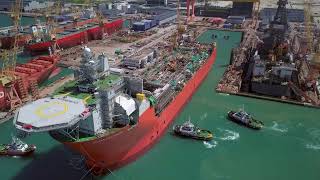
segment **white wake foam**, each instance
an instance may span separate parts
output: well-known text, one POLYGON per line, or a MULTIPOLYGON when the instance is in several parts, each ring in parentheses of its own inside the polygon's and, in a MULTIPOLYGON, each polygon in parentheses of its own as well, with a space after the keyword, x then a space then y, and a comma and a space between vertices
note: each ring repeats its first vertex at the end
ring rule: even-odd
POLYGON ((288 128, 280 127, 280 126, 277 122, 273 121, 273 124, 269 129, 279 132, 284 133, 288 132, 288 128))
POLYGON ((203 120, 207 118, 208 114, 206 113, 204 113, 204 114, 200 116, 200 120, 203 120))
POLYGON ((310 128, 309 130, 308 128, 308 133, 311 137, 313 139, 316 141, 319 141, 320 143, 320 129, 316 128, 310 128))
POLYGON ((216 139, 225 140, 231 141, 236 140, 240 137, 239 133, 237 133, 237 132, 226 129, 218 129, 224 132, 222 137, 216 137, 216 139))
POLYGON ((225 96, 229 96, 231 94, 223 93, 217 93, 220 95, 225 96))
POLYGON ((315 144, 317 145, 313 144, 306 144, 306 148, 309 149, 316 150, 320 150, 320 144, 315 144))
POLYGON ((210 149, 215 148, 218 144, 219 143, 213 140, 209 141, 203 141, 204 146, 208 149, 210 149))
POLYGON ((320 150, 320 129, 316 128, 311 128, 307 130, 308 133, 311 137, 311 143, 310 141, 305 144, 307 145, 305 145, 307 149, 318 150, 320 150))

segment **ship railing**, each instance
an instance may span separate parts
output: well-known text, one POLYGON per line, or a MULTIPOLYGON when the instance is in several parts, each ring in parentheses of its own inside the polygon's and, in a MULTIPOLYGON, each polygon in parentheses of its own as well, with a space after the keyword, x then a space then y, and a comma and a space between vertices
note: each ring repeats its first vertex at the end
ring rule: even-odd
POLYGON ((60 129, 65 129, 73 126, 81 120, 83 119, 79 116, 75 116, 77 117, 71 118, 73 119, 66 123, 57 124, 48 126, 40 127, 36 127, 32 126, 32 127, 27 129, 22 127, 27 124, 20 122, 15 122, 17 128, 23 131, 30 132, 46 132, 55 130, 60 129))
POLYGON ((157 104, 155 108, 156 112, 156 114, 160 114, 165 107, 170 103, 173 98, 175 94, 175 92, 170 86, 165 92, 161 94, 161 95, 157 100, 158 103, 157 104))

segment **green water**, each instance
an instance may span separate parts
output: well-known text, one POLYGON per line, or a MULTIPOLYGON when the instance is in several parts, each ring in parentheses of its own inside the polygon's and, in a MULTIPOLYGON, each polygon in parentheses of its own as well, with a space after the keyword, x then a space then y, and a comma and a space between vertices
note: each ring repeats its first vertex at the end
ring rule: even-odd
MULTIPOLYGON (((0 23, 0 27, 12 26, 13 24, 10 17, 6 14, 0 14, 0 18, 1 22, 0 23)), ((22 17, 21 20, 21 25, 24 26, 30 25, 35 23, 36 22, 34 18, 30 17, 22 17)), ((38 18, 42 21, 45 19, 43 18, 38 18)))
MULTIPOLYGON (((222 179, 243 180, 252 179, 263 180, 278 179, 299 180, 303 179, 310 180, 320 180, 320 127, 319 110, 292 105, 243 97, 227 95, 216 93, 214 89, 222 75, 229 61, 231 48, 237 46, 241 38, 241 34, 236 32, 222 32, 210 31, 200 39, 209 40, 212 33, 217 34, 218 54, 217 59, 208 77, 173 124, 182 123, 189 117, 200 126, 212 130, 215 136, 214 140, 208 143, 175 137, 170 134, 171 127, 160 141, 149 151, 134 162, 100 179, 117 180, 162 180, 166 179, 171 180, 181 179, 188 180, 209 180, 222 179), (228 110, 241 108, 242 105, 258 119, 264 121, 266 127, 260 131, 254 131, 230 122, 225 118, 228 110), (224 39, 224 35, 230 35, 229 41, 224 39)), ((35 134, 27 138, 25 142, 37 144, 38 148, 35 156, 26 159, 1 157, 0 164, 1 179, 79 179, 86 173, 82 170, 76 170, 75 163, 75 155, 44 133, 42 134, 35 134)), ((5 143, 9 142, 11 131, 13 133, 12 122, 0 125, 0 142, 5 143)))

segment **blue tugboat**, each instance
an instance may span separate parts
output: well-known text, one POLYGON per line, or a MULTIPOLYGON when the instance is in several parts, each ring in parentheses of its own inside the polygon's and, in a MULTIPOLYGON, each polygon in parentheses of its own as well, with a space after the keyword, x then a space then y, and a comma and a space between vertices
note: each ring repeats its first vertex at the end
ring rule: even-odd
POLYGON ((260 130, 263 126, 264 125, 263 122, 255 119, 249 114, 242 109, 237 112, 233 111, 229 111, 228 114, 228 118, 232 121, 250 128, 253 129, 260 130))

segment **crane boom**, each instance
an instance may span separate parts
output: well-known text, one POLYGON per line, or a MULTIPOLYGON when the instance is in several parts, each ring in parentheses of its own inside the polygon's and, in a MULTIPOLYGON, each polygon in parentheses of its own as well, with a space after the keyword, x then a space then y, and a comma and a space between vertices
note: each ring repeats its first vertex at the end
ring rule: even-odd
POLYGON ((307 44, 308 49, 310 52, 311 54, 313 51, 313 33, 311 29, 311 4, 309 0, 305 0, 304 7, 304 12, 305 26, 306 30, 307 44))
POLYGON ((10 54, 6 51, 4 51, 2 57, 3 61, 1 70, 1 74, 2 76, 6 76, 12 81, 13 81, 15 77, 14 74, 16 63, 18 48, 18 39, 20 23, 21 15, 21 4, 22 4, 21 0, 15 0, 14 4, 13 4, 10 16, 11 16, 13 23, 13 29, 12 29, 15 35, 14 38, 14 46, 10 54))

